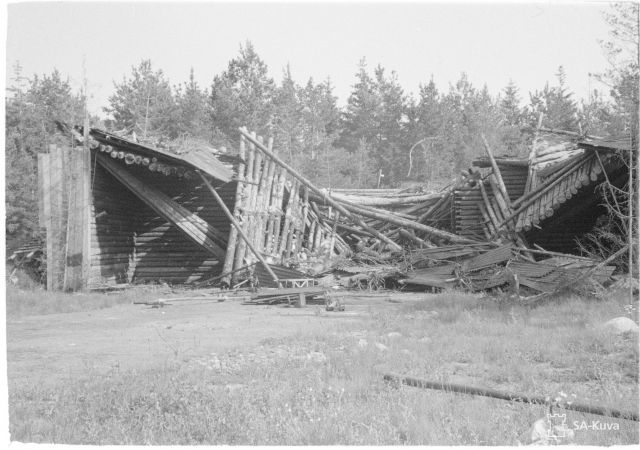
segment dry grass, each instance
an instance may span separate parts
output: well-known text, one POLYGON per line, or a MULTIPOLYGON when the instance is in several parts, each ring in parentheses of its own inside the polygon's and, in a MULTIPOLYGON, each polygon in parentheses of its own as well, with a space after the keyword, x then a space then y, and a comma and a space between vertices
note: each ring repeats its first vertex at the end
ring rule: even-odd
MULTIPOLYGON (((142 371, 112 372, 105 376, 89 372, 81 379, 69 379, 54 388, 21 385, 10 391, 10 428, 13 441, 80 444, 175 444, 384 445, 391 444, 436 445, 514 445, 527 442, 530 425, 546 413, 543 407, 384 384, 379 373, 387 370, 434 380, 445 380, 533 395, 574 394, 576 401, 612 406, 624 410, 638 410, 638 340, 631 337, 610 337, 597 327, 608 318, 625 315, 623 297, 594 302, 572 297, 530 309, 461 293, 426 295, 423 301, 407 303, 398 308, 371 309, 370 319, 361 325, 341 325, 333 335, 301 335, 286 339, 264 341, 259 347, 204 357, 178 355, 171 364, 142 371)), ((598 445, 638 443, 638 423, 566 411, 568 421, 596 420, 619 423, 620 431, 577 431, 575 443, 598 445)))
POLYGON ((149 299, 157 297, 159 292, 164 288, 160 286, 146 286, 130 289, 122 292, 102 293, 71 293, 51 292, 39 287, 32 289, 21 289, 8 284, 6 294, 6 314, 10 317, 47 314, 64 313, 93 310, 107 308, 121 304, 130 304, 137 299, 149 299))

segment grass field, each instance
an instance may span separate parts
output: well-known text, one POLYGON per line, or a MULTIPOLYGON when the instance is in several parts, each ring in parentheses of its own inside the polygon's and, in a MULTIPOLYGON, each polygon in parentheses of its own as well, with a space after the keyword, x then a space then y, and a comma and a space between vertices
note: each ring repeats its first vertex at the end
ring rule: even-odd
MULTIPOLYGON (((53 386, 10 380, 10 428, 12 441, 78 444, 135 444, 388 445, 514 445, 529 443, 530 426, 546 412, 544 407, 393 385, 382 381, 381 373, 389 371, 423 378, 551 397, 564 393, 570 400, 634 411, 638 410, 638 335, 614 337, 601 330, 600 325, 609 318, 627 315, 625 293, 612 293, 604 301, 566 297, 533 308, 465 294, 445 293, 404 300, 400 297, 383 307, 370 306, 361 320, 346 322, 322 317, 327 314, 316 308, 317 320, 336 320, 330 332, 298 332, 283 338, 265 338, 256 346, 241 346, 214 354, 176 354, 173 360, 140 369, 115 368, 105 373, 88 370, 81 376, 69 377, 53 386)), ((590 430, 575 432, 575 443, 597 445, 639 443, 638 423, 566 411, 569 427, 576 421, 617 423, 620 430, 590 430)))
POLYGON ((37 288, 26 290, 7 285, 6 310, 7 315, 13 317, 86 311, 106 308, 121 304, 131 304, 136 299, 143 300, 149 298, 157 297, 159 292, 168 288, 158 285, 143 286, 119 292, 101 293, 71 293, 51 292, 41 288, 37 288))

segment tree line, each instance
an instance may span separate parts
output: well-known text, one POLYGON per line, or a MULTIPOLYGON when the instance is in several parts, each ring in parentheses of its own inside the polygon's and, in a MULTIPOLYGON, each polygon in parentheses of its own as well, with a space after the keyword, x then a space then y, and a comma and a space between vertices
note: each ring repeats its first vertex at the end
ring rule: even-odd
MULTIPOLYGON (((498 95, 491 95, 486 86, 474 86, 465 73, 447 86, 437 86, 432 78, 420 85, 416 95, 405 92, 398 82, 397 74, 379 65, 372 67, 363 59, 358 64, 350 96, 344 108, 338 105, 331 80, 310 80, 300 85, 294 80, 289 66, 284 67, 280 83, 276 82, 250 41, 240 46, 239 54, 204 88, 197 83, 192 68, 187 81, 175 85, 149 60, 143 60, 117 82, 105 108, 106 120, 91 116, 91 124, 155 145, 174 142, 198 141, 233 152, 238 148, 238 127, 243 126, 266 137, 272 136, 277 153, 318 185, 330 187, 402 187, 419 184, 431 189, 443 188, 476 157, 483 155, 481 135, 485 136, 497 154, 526 156, 539 116, 543 117, 542 126, 604 136, 628 136, 637 125, 638 85, 638 59, 621 57, 629 53, 625 43, 638 39, 633 20, 637 4, 614 5, 611 13, 605 17, 613 33, 611 40, 603 43, 603 49, 612 63, 610 69, 598 77, 608 85, 609 97, 594 89, 587 100, 577 100, 567 85, 565 71, 560 66, 551 83, 525 96, 512 80, 498 95)), ((6 170, 7 238, 8 242, 21 242, 38 234, 37 217, 37 153, 47 151, 48 145, 64 138, 56 135, 53 119, 75 124, 83 124, 85 92, 74 92, 67 80, 56 69, 50 74, 25 78, 20 65, 16 64, 6 100, 6 170)))

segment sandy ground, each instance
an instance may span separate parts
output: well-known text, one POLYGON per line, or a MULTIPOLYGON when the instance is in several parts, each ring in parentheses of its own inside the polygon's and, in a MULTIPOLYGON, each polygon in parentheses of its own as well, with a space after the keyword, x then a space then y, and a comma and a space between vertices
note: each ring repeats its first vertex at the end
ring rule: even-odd
POLYGON ((89 373, 102 373, 116 368, 122 370, 142 368, 181 360, 185 361, 235 348, 251 348, 270 338, 294 337, 301 333, 334 333, 342 324, 362 322, 375 309, 397 307, 398 303, 387 294, 360 296, 343 299, 347 309, 343 312, 326 312, 323 306, 309 305, 303 308, 288 307, 280 305, 271 306, 243 305, 236 301, 181 302, 158 309, 143 305, 123 305, 95 311, 22 317, 7 320, 8 377, 10 386, 14 383, 24 384, 56 382, 63 378, 74 378, 89 373))

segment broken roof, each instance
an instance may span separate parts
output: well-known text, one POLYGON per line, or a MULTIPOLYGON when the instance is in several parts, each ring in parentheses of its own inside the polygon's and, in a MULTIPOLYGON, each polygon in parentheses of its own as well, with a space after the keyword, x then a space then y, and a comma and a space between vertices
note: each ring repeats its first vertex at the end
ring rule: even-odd
POLYGON ((131 152, 134 156, 138 155, 151 158, 155 158, 178 165, 185 166, 195 170, 199 170, 224 183, 231 181, 234 175, 233 166, 237 158, 219 153, 214 153, 213 149, 210 151, 200 148, 192 148, 181 154, 174 153, 167 149, 154 148, 97 128, 91 128, 90 133, 91 137, 102 144, 111 146, 131 152))

